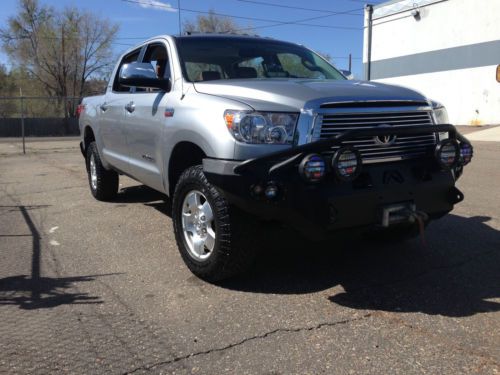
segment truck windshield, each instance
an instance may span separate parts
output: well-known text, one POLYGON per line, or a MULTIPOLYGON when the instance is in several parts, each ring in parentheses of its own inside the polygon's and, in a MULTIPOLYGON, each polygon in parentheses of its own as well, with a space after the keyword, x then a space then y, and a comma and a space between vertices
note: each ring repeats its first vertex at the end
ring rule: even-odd
POLYGON ((241 79, 274 79, 278 78, 287 79, 296 78, 338 80, 342 80, 346 78, 323 58, 308 49, 295 44, 258 38, 240 37, 202 37, 191 36, 176 38, 177 47, 184 76, 189 82, 196 82, 214 80, 241 79))

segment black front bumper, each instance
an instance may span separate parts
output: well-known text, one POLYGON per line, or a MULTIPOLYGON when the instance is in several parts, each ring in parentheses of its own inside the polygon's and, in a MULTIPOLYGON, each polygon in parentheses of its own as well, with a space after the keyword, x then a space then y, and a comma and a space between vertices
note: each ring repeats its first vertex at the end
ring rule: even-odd
MULTIPOLYGON (((371 227, 381 225, 384 208, 396 203, 408 204, 432 218, 440 217, 452 210, 454 204, 462 200, 463 196, 455 187, 457 171, 441 169, 433 156, 419 159, 412 159, 395 162, 363 165, 361 174, 351 182, 340 182, 333 173, 327 173, 326 178, 318 183, 307 182, 298 174, 298 165, 304 156, 310 153, 322 153, 345 141, 361 137, 387 134, 387 129, 351 130, 331 139, 316 142, 261 157, 241 162, 212 159, 204 159, 203 164, 205 173, 210 182, 223 191, 231 203, 250 213, 263 219, 276 220, 287 223, 303 233, 314 236, 319 236, 325 232, 357 227, 371 227), (270 185, 277 187, 279 195, 269 200, 264 193, 256 193, 256 190, 263 190, 270 185)), ((430 131, 428 127, 394 127, 390 129, 390 135, 410 135, 430 131)), ((441 125, 432 127, 433 132, 448 132, 450 137, 463 142, 468 142, 452 125, 441 125)))

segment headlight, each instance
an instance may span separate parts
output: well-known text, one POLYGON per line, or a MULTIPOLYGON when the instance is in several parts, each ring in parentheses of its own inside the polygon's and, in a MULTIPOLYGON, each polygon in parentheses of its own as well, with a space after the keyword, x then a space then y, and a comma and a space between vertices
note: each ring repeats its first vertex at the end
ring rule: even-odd
POLYGON ((291 113, 261 112, 238 111, 234 110, 226 110, 224 113, 224 119, 227 127, 235 139, 242 142, 256 144, 292 144, 294 132, 299 114, 291 113))
MULTIPOLYGON (((449 124, 449 120, 447 111, 445 107, 440 103, 435 101, 431 101, 432 104, 434 120, 435 124, 439 125, 442 124, 449 124)), ((442 141, 449 138, 448 133, 439 133, 439 140, 442 141)))
POLYGON ((445 107, 441 107, 434 109, 434 111, 435 123, 439 125, 440 124, 449 124, 449 120, 447 111, 445 107))

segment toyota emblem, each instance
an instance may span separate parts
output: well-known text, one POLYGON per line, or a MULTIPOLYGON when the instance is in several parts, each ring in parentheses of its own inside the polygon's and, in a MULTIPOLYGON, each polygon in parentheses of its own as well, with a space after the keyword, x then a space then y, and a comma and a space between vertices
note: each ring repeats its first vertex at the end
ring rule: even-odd
MULTIPOLYGON (((378 135, 380 136, 375 136, 373 139, 375 143, 376 144, 380 146, 386 147, 392 145, 396 140, 396 135, 378 135)), ((387 128, 392 126, 388 124, 387 124, 383 124, 376 127, 379 128, 387 128)))

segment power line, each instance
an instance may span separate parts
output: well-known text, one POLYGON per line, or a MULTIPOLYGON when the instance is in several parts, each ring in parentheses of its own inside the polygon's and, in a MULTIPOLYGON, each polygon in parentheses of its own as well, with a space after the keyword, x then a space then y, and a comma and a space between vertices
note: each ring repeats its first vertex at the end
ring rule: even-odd
MULTIPOLYGON (((278 4, 259 1, 253 0, 234 0, 241 2, 254 4, 274 7, 291 9, 302 10, 315 12, 328 13, 332 13, 336 16, 336 12, 332 11, 333 10, 319 9, 307 8, 294 6, 278 4)), ((358 16, 361 14, 347 13, 345 14, 347 15, 358 16)))
MULTIPOLYGON (((335 14, 340 14, 347 13, 353 11, 339 12, 330 14, 306 19, 297 21, 291 21, 285 22, 277 20, 272 19, 268 19, 253 17, 239 16, 228 14, 221 13, 210 11, 203 11, 184 8, 177 8, 169 6, 158 4, 154 4, 154 5, 137 0, 122 0, 122 1, 131 3, 140 4, 146 4, 153 7, 162 8, 166 8, 189 12, 193 13, 204 14, 212 14, 217 16, 256 21, 267 22, 271 22, 276 24, 274 25, 269 25, 266 27, 271 27, 283 24, 293 24, 303 26, 326 28, 336 29, 357 30, 361 30, 362 28, 351 27, 343 26, 321 25, 304 23, 301 21, 305 21, 329 17, 335 14)), ((260 27, 253 27, 248 29, 262 28, 260 27)))
POLYGON ((362 3, 366 4, 377 5, 381 3, 382 2, 376 3, 372 2, 374 1, 360 0, 350 0, 348 1, 362 3))
MULTIPOLYGON (((306 25, 301 22, 306 21, 316 20, 318 19, 330 17, 336 15, 345 14, 350 13, 354 11, 360 10, 358 7, 357 9, 345 11, 340 11, 331 13, 331 14, 313 17, 298 20, 292 21, 281 21, 276 23, 272 25, 267 25, 254 27, 250 27, 237 30, 238 31, 242 31, 258 29, 273 27, 285 25, 306 25)), ((361 28, 350 28, 356 30, 361 30, 361 28)), ((327 25, 325 25, 314 25, 316 26, 323 27, 327 25)))
MULTIPOLYGON (((330 56, 334 59, 349 59, 349 56, 330 56)), ((360 60, 363 58, 359 57, 351 57, 351 59, 356 60, 360 60)))

